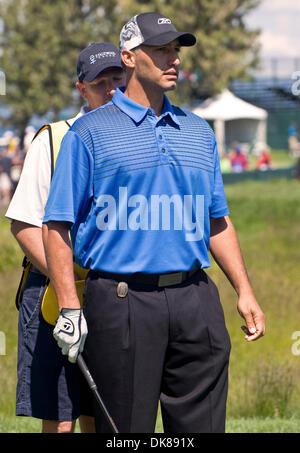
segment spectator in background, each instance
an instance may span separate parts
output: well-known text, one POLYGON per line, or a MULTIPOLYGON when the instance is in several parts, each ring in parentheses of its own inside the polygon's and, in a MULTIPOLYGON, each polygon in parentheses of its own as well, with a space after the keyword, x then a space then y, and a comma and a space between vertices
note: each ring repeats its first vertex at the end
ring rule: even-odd
POLYGON ((273 168, 271 154, 267 146, 260 154, 257 160, 256 167, 256 169, 263 171, 268 170, 273 168))
POLYGON ((11 155, 15 153, 18 149, 20 142, 20 141, 19 137, 15 135, 11 132, 10 132, 8 144, 8 153, 11 155))
POLYGON ((12 187, 11 190, 11 197, 12 197, 18 184, 21 174, 23 167, 25 157, 25 153, 23 149, 18 148, 15 153, 11 156, 11 170, 10 174, 12 187))
POLYGON ((1 152, 0 157, 0 183, 1 199, 4 204, 8 204, 11 198, 12 185, 11 178, 11 171, 12 163, 8 147, 7 147, 1 152))
POLYGON ((244 154, 239 146, 235 146, 234 150, 230 153, 230 155, 231 167, 233 172, 238 173, 245 171, 248 169, 248 160, 246 155, 244 154))
POLYGON ((288 131, 288 135, 289 137, 294 136, 298 137, 297 136, 297 131, 296 126, 294 122, 292 122, 289 124, 288 131))
POLYGON ((224 155, 220 160, 220 166, 222 175, 224 173, 230 173, 231 171, 231 162, 229 156, 230 155, 224 155))
POLYGON ((290 155, 293 157, 300 157, 300 144, 298 139, 298 135, 295 123, 293 121, 289 126, 287 131, 288 137, 288 144, 290 155))
POLYGON ((25 132, 23 143, 23 149, 25 153, 26 154, 36 133, 36 130, 30 125, 26 127, 25 132))

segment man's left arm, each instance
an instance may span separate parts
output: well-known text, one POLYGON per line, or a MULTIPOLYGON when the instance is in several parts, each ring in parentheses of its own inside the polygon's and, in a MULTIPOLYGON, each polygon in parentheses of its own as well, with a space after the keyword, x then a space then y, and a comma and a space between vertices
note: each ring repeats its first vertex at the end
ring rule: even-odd
POLYGON ((227 277, 238 295, 238 303, 237 307, 239 314, 246 320, 246 326, 242 326, 243 331, 245 332, 247 341, 252 341, 262 337, 265 333, 265 317, 255 297, 249 280, 235 229, 229 217, 225 216, 223 217, 210 219, 211 230, 210 237, 210 252, 218 265, 227 277))

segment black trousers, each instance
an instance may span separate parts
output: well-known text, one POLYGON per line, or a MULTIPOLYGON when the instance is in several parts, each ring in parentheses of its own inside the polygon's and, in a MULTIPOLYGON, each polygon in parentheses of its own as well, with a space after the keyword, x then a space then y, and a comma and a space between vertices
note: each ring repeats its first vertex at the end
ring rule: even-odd
MULTIPOLYGON (((87 279, 83 307, 88 326, 88 334, 85 347, 84 356, 107 408, 121 433, 154 433, 159 399, 165 433, 185 433, 224 432, 228 379, 228 366, 230 351, 230 340, 225 324, 223 311, 216 286, 203 270, 200 270, 188 280, 178 285, 162 288, 146 285, 130 284, 127 296, 122 298, 117 295, 117 281, 104 278, 98 272, 90 271, 87 279)), ((96 432, 108 433, 109 429, 96 406, 96 432)))

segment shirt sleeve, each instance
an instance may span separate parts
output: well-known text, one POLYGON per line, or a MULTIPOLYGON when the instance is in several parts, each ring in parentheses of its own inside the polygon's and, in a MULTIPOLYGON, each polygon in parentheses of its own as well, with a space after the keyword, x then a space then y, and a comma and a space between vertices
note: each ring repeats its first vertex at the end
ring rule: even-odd
POLYGON ((51 185, 49 196, 46 207, 43 223, 51 221, 63 221, 73 223, 80 222, 80 218, 84 217, 89 205, 90 200, 93 195, 93 157, 80 137, 70 129, 63 138, 57 159, 51 185))
POLYGON ((219 157, 215 137, 214 140, 214 186, 212 198, 212 202, 210 210, 210 218, 217 218, 229 215, 229 211, 225 194, 222 175, 221 173, 219 157))
POLYGON ((11 219, 21 221, 36 226, 41 227, 45 208, 50 188, 51 174, 51 161, 49 137, 49 132, 46 130, 40 133, 33 141, 27 151, 21 175, 16 189, 7 210, 5 216, 11 219))

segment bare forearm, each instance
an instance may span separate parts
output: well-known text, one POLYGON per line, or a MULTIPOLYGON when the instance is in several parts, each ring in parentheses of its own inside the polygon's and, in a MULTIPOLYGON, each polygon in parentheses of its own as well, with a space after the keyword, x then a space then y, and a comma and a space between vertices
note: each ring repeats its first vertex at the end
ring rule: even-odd
POLYGON ((219 219, 211 219, 211 226, 210 249, 212 256, 228 278, 238 295, 242 293, 252 293, 252 289, 248 277, 237 236, 235 229, 230 219, 227 216, 219 219))
POLYGON ((48 271, 43 242, 42 235, 42 228, 18 221, 12 221, 11 229, 12 233, 16 239, 20 246, 22 250, 30 262, 41 272, 48 277, 48 271))
POLYGON ((242 256, 237 236, 233 225, 229 217, 224 217, 219 219, 211 219, 211 227, 210 250, 215 260, 227 277, 238 294, 238 303, 237 307, 239 314, 246 320, 246 326, 242 326, 242 330, 246 333, 245 339, 248 341, 253 341, 261 337, 265 334, 265 317, 253 293, 248 277, 242 256))
POLYGON ((72 250, 68 234, 68 225, 61 222, 50 222, 43 225, 43 237, 48 268, 51 281, 55 290, 58 301, 59 309, 64 308, 80 308, 80 303, 77 296, 74 277, 73 266, 73 257, 72 250))

